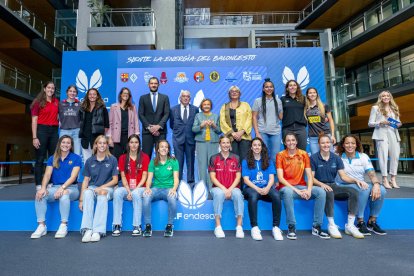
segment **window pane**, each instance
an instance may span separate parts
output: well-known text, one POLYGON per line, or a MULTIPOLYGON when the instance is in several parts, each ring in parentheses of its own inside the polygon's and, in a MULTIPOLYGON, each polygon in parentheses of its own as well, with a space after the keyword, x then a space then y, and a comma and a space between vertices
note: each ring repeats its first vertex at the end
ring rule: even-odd
POLYGON ((384 71, 386 83, 386 86, 389 87, 397 85, 402 83, 402 79, 400 63, 399 54, 398 52, 392 54, 385 57, 384 58, 384 71))

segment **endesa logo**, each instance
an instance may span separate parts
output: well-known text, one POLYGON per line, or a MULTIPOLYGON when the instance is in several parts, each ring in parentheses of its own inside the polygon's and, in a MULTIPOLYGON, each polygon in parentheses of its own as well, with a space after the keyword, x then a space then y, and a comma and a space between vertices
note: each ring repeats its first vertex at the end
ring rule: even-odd
MULTIPOLYGON (((181 182, 178 189, 178 199, 183 207, 190 210, 195 210, 201 208, 205 203, 207 201, 208 195, 207 189, 205 183, 202 181, 198 182, 194 187, 194 191, 192 192, 191 188, 186 182, 182 181, 181 182)), ((183 219, 186 220, 214 220, 215 218, 214 213, 186 212, 178 212, 175 218, 177 220, 183 219)))

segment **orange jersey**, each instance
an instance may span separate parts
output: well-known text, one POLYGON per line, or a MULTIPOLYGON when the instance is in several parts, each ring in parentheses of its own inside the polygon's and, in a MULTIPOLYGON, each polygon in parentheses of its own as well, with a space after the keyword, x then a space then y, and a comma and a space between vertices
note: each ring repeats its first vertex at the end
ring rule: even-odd
MULTIPOLYGON (((306 151, 300 150, 302 149, 297 149, 295 154, 292 156, 289 155, 288 150, 284 150, 278 153, 276 157, 276 169, 283 169, 283 176, 286 181, 293 186, 297 185, 301 185, 306 186, 306 183, 304 179, 305 168, 311 168, 310 159, 306 151)), ((285 186, 281 184, 277 187, 280 189, 285 186)))

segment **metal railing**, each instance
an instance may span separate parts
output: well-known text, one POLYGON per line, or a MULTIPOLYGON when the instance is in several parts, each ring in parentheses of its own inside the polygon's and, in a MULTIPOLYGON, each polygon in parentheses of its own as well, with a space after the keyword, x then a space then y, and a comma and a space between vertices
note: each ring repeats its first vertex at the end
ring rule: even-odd
POLYGON ((33 12, 28 9, 24 6, 22 1, 18 0, 0 0, 0 4, 4 6, 9 9, 12 13, 26 22, 30 26, 35 30, 40 33, 41 37, 49 42, 53 46, 61 51, 68 50, 67 45, 60 39, 55 37, 53 28, 49 26, 33 12))
POLYGON ((320 6, 325 2, 328 0, 312 0, 300 13, 300 17, 299 22, 301 22, 308 16, 316 9, 320 6))
MULTIPOLYGON (((0 83, 21 91, 26 93, 34 97, 41 91, 44 81, 33 77, 28 73, 23 71, 18 68, 4 62, 0 60, 0 83)), ((60 95, 60 90, 57 88, 61 86, 56 86, 55 92, 57 97, 61 96, 60 95)))
POLYGON ((405 0, 394 1, 386 0, 381 2, 377 5, 361 14, 349 23, 342 27, 338 30, 332 33, 334 48, 335 48, 350 40, 360 34, 368 30, 386 19, 391 17, 397 12, 410 6, 414 5, 414 2, 409 1, 405 0))
POLYGON ((259 12, 255 13, 251 12, 235 13, 209 13, 198 14, 184 14, 184 21, 186 26, 196 25, 249 25, 256 24, 260 25, 269 24, 294 24, 298 23, 300 16, 300 12, 267 12, 263 13, 259 12))
POLYGON ((124 9, 110 9, 103 13, 98 12, 93 10, 90 14, 90 27, 126 27, 149 26, 154 26, 155 28, 156 23, 154 11, 149 8, 132 8, 128 9, 122 8, 124 9))

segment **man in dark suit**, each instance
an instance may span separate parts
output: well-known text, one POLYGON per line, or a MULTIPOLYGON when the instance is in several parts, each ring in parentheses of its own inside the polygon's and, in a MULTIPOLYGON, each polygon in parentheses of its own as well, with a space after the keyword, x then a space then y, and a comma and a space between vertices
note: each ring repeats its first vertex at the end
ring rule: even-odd
POLYGON ((169 96, 158 93, 159 81, 157 77, 150 77, 148 84, 150 90, 149 94, 142 95, 139 100, 139 118, 142 124, 142 150, 151 158, 154 145, 160 140, 166 139, 167 129, 166 124, 168 120, 170 112, 169 96))
POLYGON ((194 183, 194 174, 195 152, 195 145, 194 134, 192 131, 192 127, 194 122, 195 116, 199 111, 198 107, 196 107, 190 104, 190 98, 191 100, 190 92, 186 90, 182 90, 179 97, 180 103, 172 108, 170 114, 170 126, 173 132, 173 136, 172 137, 173 141, 174 153, 179 163, 179 179, 182 181, 183 177, 184 157, 186 161, 187 175, 187 182, 192 186, 194 183))

